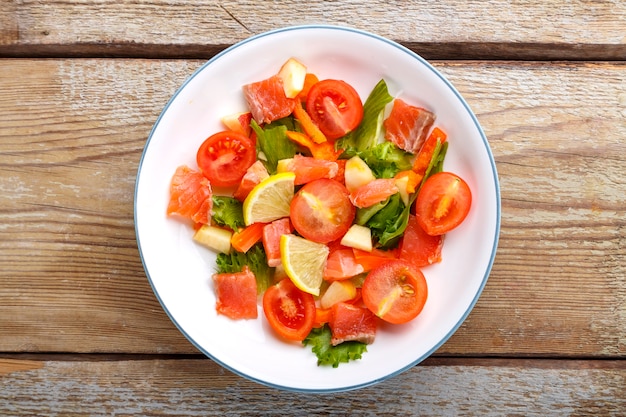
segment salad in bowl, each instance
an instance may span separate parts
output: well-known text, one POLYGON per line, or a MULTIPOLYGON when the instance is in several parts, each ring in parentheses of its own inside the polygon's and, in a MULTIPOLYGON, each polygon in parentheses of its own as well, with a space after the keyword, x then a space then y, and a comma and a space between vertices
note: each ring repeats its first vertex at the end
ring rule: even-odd
POLYGON ((198 349, 225 367, 245 377, 276 388, 310 392, 341 391, 371 385, 403 371, 425 359, 450 337, 469 313, 486 283, 496 250, 499 227, 499 193, 495 165, 486 139, 472 111, 451 84, 426 61, 398 44, 366 32, 331 26, 304 26, 278 30, 253 37, 222 52, 198 70, 172 98, 154 126, 143 154, 137 182, 135 215, 138 242, 146 272, 157 297, 174 323, 198 349))

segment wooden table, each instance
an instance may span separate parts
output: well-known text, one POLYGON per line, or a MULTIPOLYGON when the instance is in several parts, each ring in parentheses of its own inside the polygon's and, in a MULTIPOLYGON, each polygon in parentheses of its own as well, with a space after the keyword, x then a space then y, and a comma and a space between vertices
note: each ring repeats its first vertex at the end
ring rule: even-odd
POLYGON ((0 0, 0 415, 307 415, 625 415, 626 402, 626 3, 621 1, 494 1, 486 2, 372 1, 294 2, 171 0, 65 1, 0 0), (497 256, 486 288, 466 322, 432 357, 399 376, 369 388, 333 395, 296 394, 267 388, 231 373, 198 353, 169 320, 148 284, 137 250, 133 220, 133 195, 138 163, 150 129, 170 96, 194 70, 218 51, 249 36, 285 25, 325 23, 356 27, 396 40, 430 60, 464 95, 485 130, 498 167, 502 194, 502 228, 497 256))

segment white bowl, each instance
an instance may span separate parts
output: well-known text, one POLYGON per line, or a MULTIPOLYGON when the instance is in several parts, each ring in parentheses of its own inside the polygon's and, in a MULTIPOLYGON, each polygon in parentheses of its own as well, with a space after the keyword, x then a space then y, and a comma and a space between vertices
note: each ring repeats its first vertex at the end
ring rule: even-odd
POLYGON ((207 62, 188 79, 167 104, 156 122, 145 147, 139 168, 135 196, 135 220, 137 240, 144 268, 155 294, 172 321, 194 346, 217 363, 237 374, 271 387, 302 392, 335 392, 365 387, 394 376, 416 365, 433 353, 452 335, 470 313, 487 281, 496 251, 500 225, 500 199, 497 172, 488 142, 475 116, 457 90, 424 59, 397 43, 373 34, 349 28, 330 26, 300 26, 281 29, 254 36, 223 51, 207 62), (196 149, 210 135, 222 129, 220 117, 246 110, 241 88, 244 84, 270 77, 289 57, 295 57, 321 78, 342 79, 350 83, 364 100, 380 78, 386 79, 391 95, 430 109, 437 114, 436 124, 448 132, 449 146, 444 168, 461 176, 468 182, 473 194, 472 208, 464 223, 446 236, 441 263, 423 269, 429 285, 429 298, 422 313, 413 322, 398 326, 382 326, 362 359, 342 364, 337 368, 317 366, 317 359, 308 347, 283 342, 272 334, 260 308, 258 320, 234 321, 216 314, 214 293, 210 278, 215 269, 215 255, 193 243, 191 227, 166 216, 170 179, 180 164, 195 166, 196 149))

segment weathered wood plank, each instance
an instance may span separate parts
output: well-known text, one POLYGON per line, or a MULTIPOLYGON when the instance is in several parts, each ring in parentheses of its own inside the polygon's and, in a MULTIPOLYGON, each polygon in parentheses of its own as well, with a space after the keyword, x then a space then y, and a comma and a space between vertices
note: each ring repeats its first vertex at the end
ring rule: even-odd
MULTIPOLYGON (((0 70, 0 259, 0 352, 86 352, 187 353, 196 352, 164 315, 145 278, 137 252, 133 226, 133 193, 137 164, 151 125, 172 93, 202 62, 157 60, 3 60, 0 70)), ((626 208, 623 203, 626 192, 626 122, 626 64, 550 64, 503 62, 433 62, 464 94, 486 131, 498 165, 502 189, 502 234, 493 272, 481 299, 464 325, 437 353, 448 355, 498 355, 596 357, 624 357, 626 353, 626 208)))
POLYGON ((354 392, 324 395, 285 392, 262 386, 230 373, 211 361, 201 359, 80 361, 72 361, 0 359, 0 414, 7 416, 61 415, 68 416, 99 415, 190 416, 279 415, 302 416, 325 415, 420 415, 424 416, 467 415, 493 416, 499 415, 550 416, 556 415, 599 416, 619 416, 626 408, 626 369, 623 361, 600 364, 576 360, 575 367, 562 367, 560 361, 530 361, 512 362, 503 366, 497 362, 460 365, 453 362, 418 366, 385 382, 354 392))
POLYGON ((600 355, 625 354, 626 340, 622 331, 626 323, 626 168, 624 156, 626 151, 626 82, 624 65, 612 66, 616 73, 608 74, 602 65, 509 64, 497 65, 473 63, 464 65, 454 64, 441 69, 467 98, 485 129, 497 162, 502 194, 502 231, 495 266, 484 294, 466 325, 476 329, 489 322, 479 333, 458 332, 448 346, 483 344, 476 336, 489 337, 492 353, 506 351, 524 354, 528 348, 519 344, 532 343, 536 353, 556 354, 560 351, 578 355, 593 351, 600 355), (586 331, 594 329, 609 330, 603 342, 595 339, 586 331), (507 327, 493 326, 493 318, 509 316, 507 327), (607 86, 606 95, 600 92, 607 86))
POLYGON ((225 47, 252 35, 285 26, 322 23, 354 27, 374 32, 402 43, 428 58, 443 59, 487 58, 612 60, 626 58, 626 3, 619 1, 601 1, 587 0, 557 4, 537 0, 473 2, 411 0, 407 1, 354 1, 328 2, 320 0, 301 2, 292 0, 277 2, 249 1, 178 1, 166 0, 101 2, 67 1, 3 0, 0 11, 0 56, 113 56, 136 57, 208 57, 225 47))

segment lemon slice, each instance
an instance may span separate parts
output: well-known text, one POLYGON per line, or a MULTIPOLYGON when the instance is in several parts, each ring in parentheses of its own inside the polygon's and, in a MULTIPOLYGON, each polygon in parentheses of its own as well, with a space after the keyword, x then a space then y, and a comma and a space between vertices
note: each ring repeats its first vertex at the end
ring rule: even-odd
POLYGON ((285 172, 270 176, 254 187, 243 202, 243 216, 245 224, 248 225, 259 222, 267 223, 290 215, 290 204, 294 194, 294 187, 295 173, 291 172, 285 172))
POLYGON ((286 234, 281 236, 280 244, 281 260, 286 273, 296 287, 305 292, 318 296, 320 292, 320 287, 323 281, 323 273, 329 252, 329 248, 324 244, 316 243, 292 234, 286 234))

